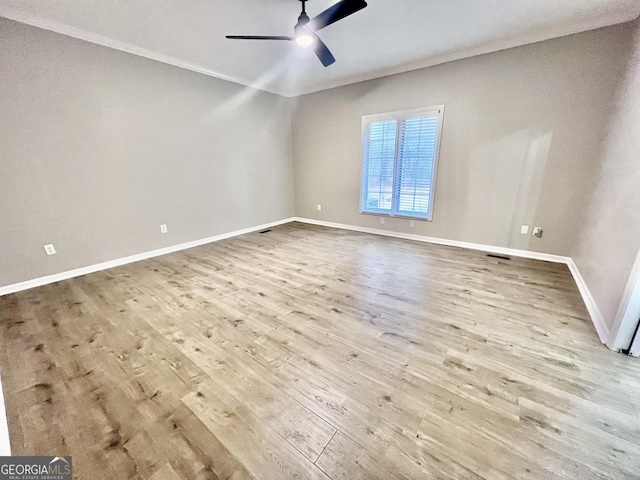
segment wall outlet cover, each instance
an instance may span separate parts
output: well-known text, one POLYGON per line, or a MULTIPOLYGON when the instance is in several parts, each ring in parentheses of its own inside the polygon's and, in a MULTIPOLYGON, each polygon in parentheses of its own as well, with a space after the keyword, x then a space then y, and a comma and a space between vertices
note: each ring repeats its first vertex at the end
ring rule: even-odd
POLYGON ((321 204, 317 204, 317 210, 320 211, 322 210, 322 208, 321 204))
POLYGON ((53 244, 48 244, 43 246, 47 255, 52 255, 56 254, 55 248, 54 248, 53 244))
POLYGON ((529 226, 527 225, 523 225, 522 224, 520 233, 523 235, 527 235, 529 230, 529 226))
POLYGON ((167 226, 166 224, 162 224, 160 227, 161 234, 162 233, 167 233, 167 226))

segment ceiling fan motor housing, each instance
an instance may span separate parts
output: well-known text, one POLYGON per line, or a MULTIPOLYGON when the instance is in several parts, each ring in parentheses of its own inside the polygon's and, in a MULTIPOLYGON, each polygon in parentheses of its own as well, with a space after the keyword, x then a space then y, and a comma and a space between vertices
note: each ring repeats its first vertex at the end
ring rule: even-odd
POLYGON ((308 23, 309 23, 310 19, 307 14, 303 11, 298 18, 298 22, 294 28, 295 37, 296 36, 302 33, 301 30, 305 28, 308 23))

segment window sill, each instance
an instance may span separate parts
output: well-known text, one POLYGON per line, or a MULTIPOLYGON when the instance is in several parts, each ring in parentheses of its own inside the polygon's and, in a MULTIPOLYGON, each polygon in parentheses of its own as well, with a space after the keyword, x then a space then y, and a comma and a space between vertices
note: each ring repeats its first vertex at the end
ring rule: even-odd
POLYGON ((392 214, 389 213, 375 212, 360 211, 359 213, 363 215, 382 217, 389 218, 395 218, 409 220, 421 221, 430 222, 432 221, 432 217, 428 218, 422 217, 418 217, 406 215, 392 214))

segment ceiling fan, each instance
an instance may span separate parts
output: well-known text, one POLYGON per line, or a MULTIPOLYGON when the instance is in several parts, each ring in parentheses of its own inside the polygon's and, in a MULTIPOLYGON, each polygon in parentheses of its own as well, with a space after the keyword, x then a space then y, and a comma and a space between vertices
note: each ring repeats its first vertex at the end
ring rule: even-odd
POLYGON ((344 18, 366 7, 367 3, 363 0, 342 0, 327 9, 311 20, 305 10, 305 2, 308 0, 300 0, 302 3, 302 11, 294 28, 294 36, 235 36, 227 35, 226 38, 231 39, 254 40, 272 40, 293 41, 302 46, 312 46, 315 53, 324 66, 327 67, 335 62, 335 58, 315 32, 344 18))

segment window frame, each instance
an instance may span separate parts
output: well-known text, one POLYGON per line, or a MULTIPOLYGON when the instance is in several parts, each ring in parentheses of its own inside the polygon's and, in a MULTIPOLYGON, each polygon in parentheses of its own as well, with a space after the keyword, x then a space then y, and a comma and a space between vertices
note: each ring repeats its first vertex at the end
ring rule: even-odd
POLYGON ((362 116, 361 131, 360 154, 361 159, 359 201, 359 214, 381 216, 423 221, 433 221, 433 215, 437 180, 437 176, 445 105, 436 106, 424 107, 385 113, 366 115, 362 116), (419 216, 398 214, 393 211, 396 207, 397 201, 395 191, 397 183, 401 126, 403 121, 409 118, 438 117, 431 187, 429 195, 428 212, 427 216, 419 216), (367 126, 373 123, 391 120, 396 120, 396 130, 393 173, 392 212, 374 211, 363 210, 363 190, 365 178, 365 139, 367 126))

